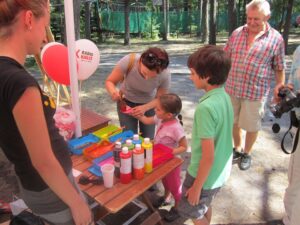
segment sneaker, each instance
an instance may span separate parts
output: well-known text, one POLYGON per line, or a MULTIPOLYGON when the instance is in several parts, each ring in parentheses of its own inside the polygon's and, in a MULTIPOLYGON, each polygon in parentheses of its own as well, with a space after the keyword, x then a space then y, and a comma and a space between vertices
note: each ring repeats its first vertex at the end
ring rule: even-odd
POLYGON ((170 203, 166 201, 164 197, 159 197, 153 204, 152 202, 153 207, 158 208, 162 206, 166 206, 170 204, 170 203))
POLYGON ((239 168, 242 170, 248 170, 250 168, 251 164, 251 156, 249 154, 245 153, 241 156, 241 160, 239 164, 239 168))
POLYGON ((237 152, 235 148, 233 148, 233 157, 232 164, 238 163, 238 162, 240 159, 242 155, 242 152, 238 151, 237 152))
POLYGON ((171 210, 164 215, 164 220, 166 220, 168 222, 172 222, 179 218, 180 216, 178 210, 173 207, 172 206, 171 210))

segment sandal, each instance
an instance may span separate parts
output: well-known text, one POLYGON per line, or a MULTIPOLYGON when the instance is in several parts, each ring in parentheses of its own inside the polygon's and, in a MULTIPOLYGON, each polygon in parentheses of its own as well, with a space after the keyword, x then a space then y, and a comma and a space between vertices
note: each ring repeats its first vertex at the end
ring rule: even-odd
POLYGON ((172 222, 179 218, 180 217, 179 213, 175 207, 172 207, 170 211, 165 214, 164 219, 165 220, 168 222, 172 222))

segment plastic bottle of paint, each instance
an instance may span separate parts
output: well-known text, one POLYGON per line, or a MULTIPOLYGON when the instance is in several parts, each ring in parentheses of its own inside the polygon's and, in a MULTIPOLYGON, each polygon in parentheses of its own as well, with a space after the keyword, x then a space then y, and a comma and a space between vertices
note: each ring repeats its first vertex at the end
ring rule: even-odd
POLYGON ((144 150, 141 146, 141 144, 137 144, 136 143, 135 148, 133 151, 133 175, 134 179, 143 179, 144 175, 144 150))
POLYGON ((135 145, 138 144, 142 144, 142 142, 139 138, 139 135, 138 134, 134 134, 133 137, 132 143, 135 145))
POLYGON ((130 152, 131 151, 134 149, 134 146, 135 148, 134 144, 133 144, 131 139, 127 139, 124 145, 124 148, 126 146, 130 152))
POLYGON ((115 170, 114 172, 116 177, 120 178, 120 154, 122 150, 122 146, 121 142, 117 141, 115 144, 113 151, 114 162, 115 170))
POLYGON ((145 154, 145 172, 147 173, 151 173, 152 171, 152 165, 153 161, 152 163, 153 157, 153 146, 149 138, 144 138, 144 143, 143 141, 142 147, 144 148, 145 154))
POLYGON ((123 147, 122 150, 122 152, 120 154, 121 165, 120 170, 120 179, 121 183, 125 184, 130 183, 130 182, 132 178, 132 155, 130 151, 129 152, 127 147, 123 147))

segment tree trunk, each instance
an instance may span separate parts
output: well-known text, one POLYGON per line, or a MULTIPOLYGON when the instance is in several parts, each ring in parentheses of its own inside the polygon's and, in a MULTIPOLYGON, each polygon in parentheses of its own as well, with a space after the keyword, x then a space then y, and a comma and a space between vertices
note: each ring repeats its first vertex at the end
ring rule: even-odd
POLYGON ((201 20, 202 10, 202 0, 198 0, 198 9, 199 15, 198 28, 197 37, 201 38, 199 37, 201 37, 201 32, 202 34, 201 29, 202 29, 201 24, 202 18, 201 20))
POLYGON ((287 11, 285 19, 285 21, 283 35, 285 46, 285 53, 287 54, 288 39, 290 26, 291 24, 291 19, 293 4, 294 1, 292 0, 288 0, 287 11))
POLYGON ((169 37, 170 31, 170 23, 169 12, 170 4, 170 0, 166 0, 167 4, 166 7, 167 7, 166 11, 167 9, 167 19, 166 17, 167 21, 167 39, 169 37))
POLYGON ((201 24, 202 30, 202 42, 204 43, 208 43, 208 0, 203 0, 202 11, 202 20, 201 24))
POLYGON ((91 27, 90 20, 91 18, 90 19, 91 12, 90 14, 91 6, 91 2, 86 2, 84 3, 85 11, 85 38, 87 39, 91 39, 91 27))
POLYGON ((103 40, 103 36, 102 25, 101 18, 100 18, 98 5, 97 2, 94 8, 94 13, 96 17, 95 19, 97 28, 96 29, 98 40, 100 42, 104 41, 103 40))
POLYGON ((138 37, 141 38, 141 31, 140 22, 141 24, 140 17, 140 5, 137 5, 136 10, 137 14, 137 18, 138 30, 138 37))
POLYGON ((189 3, 188 5, 188 0, 183 0, 183 7, 184 11, 188 11, 188 7, 189 3))
POLYGON ((75 35, 75 40, 81 39, 80 38, 80 6, 81 0, 75 0, 73 1, 74 5, 73 7, 74 9, 74 19, 75 35))
POLYGON ((210 0, 210 9, 209 18, 210 16, 209 23, 209 44, 215 45, 216 43, 216 35, 217 27, 216 20, 217 4, 217 0, 210 0))
POLYGON ((230 36, 233 31, 237 28, 237 15, 236 0, 228 0, 228 25, 229 25, 228 29, 229 33, 228 31, 228 36, 230 36))
POLYGON ((283 0, 282 4, 281 13, 281 17, 277 27, 277 29, 281 34, 282 32, 282 30, 284 22, 285 11, 287 7, 285 3, 285 0, 283 0))
POLYGON ((61 41, 60 39, 61 43, 67 44, 65 43, 66 37, 66 32, 65 19, 64 10, 64 6, 62 2, 62 0, 57 0, 57 2, 55 2, 59 5, 58 7, 58 11, 59 15, 63 15, 60 18, 59 25, 60 23, 60 35, 61 41))
POLYGON ((251 1, 249 0, 243 0, 243 9, 242 20, 242 24, 245 24, 246 22, 246 16, 247 18, 246 11, 246 5, 251 1))
POLYGON ((188 14, 189 28, 190 28, 189 31, 190 37, 192 37, 192 16, 193 18, 192 11, 192 3, 190 2, 188 6, 188 14))
POLYGON ((124 41, 124 45, 130 45, 130 29, 129 12, 130 14, 129 0, 125 0, 124 3, 124 10, 125 28, 124 41))
POLYGON ((238 26, 244 25, 242 23, 242 18, 241 20, 242 16, 242 11, 241 2, 244 0, 238 0, 238 8, 237 6, 238 10, 238 26))
POLYGON ((163 10, 164 24, 163 22, 164 26, 164 31, 162 36, 163 40, 168 40, 168 0, 163 0, 163 10))

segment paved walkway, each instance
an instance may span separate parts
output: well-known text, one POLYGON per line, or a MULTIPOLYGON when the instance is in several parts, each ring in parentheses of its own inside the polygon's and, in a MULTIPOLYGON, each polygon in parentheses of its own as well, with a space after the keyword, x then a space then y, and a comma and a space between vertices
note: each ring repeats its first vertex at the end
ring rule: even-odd
MULTIPOLYGON (((267 112, 263 122, 263 129, 258 138, 253 150, 253 166, 247 171, 240 171, 236 165, 233 168, 231 176, 226 185, 217 196, 213 204, 213 211, 212 224, 233 224, 246 225, 265 224, 269 221, 280 219, 283 215, 284 209, 282 201, 285 189, 287 186, 287 169, 289 156, 285 155, 280 149, 280 141, 283 133, 286 129, 286 123, 283 118, 279 122, 282 126, 281 132, 276 135, 272 133, 271 128, 274 118, 267 112)), ((118 123, 115 105, 110 99, 105 90, 104 85, 105 78, 110 72, 117 61, 124 55, 131 52, 142 51, 148 47, 146 44, 128 47, 120 45, 110 46, 100 46, 101 58, 101 63, 99 68, 96 73, 81 84, 81 102, 83 106, 93 110, 112 119, 112 123, 118 123)), ((167 44, 160 42, 157 46, 164 47, 170 55, 171 62, 170 67, 172 74, 172 87, 171 91, 176 93, 182 98, 183 104, 183 108, 182 112, 184 127, 188 140, 190 140, 194 109, 203 92, 196 90, 188 77, 189 72, 186 66, 186 62, 190 53, 197 49, 200 45, 196 41, 187 42, 167 44)), ((11 171, 11 167, 3 158, 0 153, 0 199, 9 199, 12 192, 17 193, 16 183, 11 171)), ((190 157, 190 150, 182 156, 185 160, 182 172, 182 178, 184 177, 187 164, 190 157)), ((170 224, 190 224, 185 217, 170 224)), ((131 224, 139 224, 141 218, 131 224)), ((117 225, 115 220, 114 220, 111 224, 117 225)), ((288 63, 291 57, 287 56, 288 63)), ((122 211, 122 215, 127 214, 122 211)))

